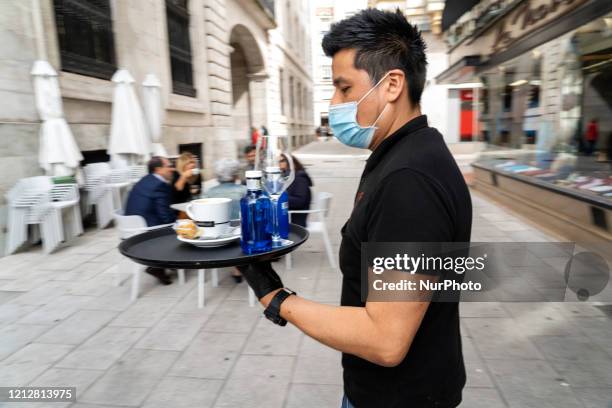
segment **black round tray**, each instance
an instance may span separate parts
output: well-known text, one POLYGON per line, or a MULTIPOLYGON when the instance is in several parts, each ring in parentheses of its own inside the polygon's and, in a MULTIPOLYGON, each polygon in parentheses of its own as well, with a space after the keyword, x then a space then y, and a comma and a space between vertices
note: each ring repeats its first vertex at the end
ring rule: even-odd
POLYGON ((248 255, 244 254, 238 240, 226 246, 211 248, 201 248, 179 241, 174 230, 170 227, 162 228, 133 236, 121 242, 118 250, 125 256, 140 264, 153 267, 180 269, 204 269, 245 265, 256 262, 267 261, 291 252, 307 240, 309 234, 306 229, 295 224, 291 224, 288 238, 293 244, 269 251, 264 253, 248 255))

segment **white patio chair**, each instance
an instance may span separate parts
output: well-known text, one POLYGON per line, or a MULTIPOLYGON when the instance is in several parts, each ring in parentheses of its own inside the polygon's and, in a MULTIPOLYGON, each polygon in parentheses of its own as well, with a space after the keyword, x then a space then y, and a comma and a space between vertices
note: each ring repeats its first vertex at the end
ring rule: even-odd
POLYGON ((6 196, 8 203, 8 234, 6 248, 7 254, 13 254, 28 238, 28 225, 38 225, 39 229, 33 229, 30 238, 30 242, 35 242, 42 237, 44 253, 49 253, 56 249, 62 241, 62 226, 61 222, 54 213, 50 193, 53 187, 50 177, 46 176, 38 176, 19 180, 9 191, 6 196))
POLYGON ((51 198, 51 206, 58 225, 63 226, 60 230, 62 241, 67 240, 66 235, 70 238, 73 238, 83 234, 83 228, 80 207, 80 198, 78 185, 74 183, 68 184, 54 184, 50 192, 51 198), (63 216, 64 208, 68 210, 68 228, 64 227, 63 216))
MULTIPOLYGON (((329 212, 333 195, 331 193, 323 192, 319 192, 316 197, 314 209, 308 210, 299 210, 289 211, 289 220, 291 223, 291 215, 300 213, 303 214, 311 214, 307 222, 307 229, 310 234, 321 234, 323 240, 329 263, 332 268, 336 268, 336 264, 332 248, 327 229, 326 220, 329 214, 329 212), (316 218, 313 220, 313 216, 316 218)), ((292 269, 292 259, 291 254, 286 254, 286 269, 292 269)))
MULTIPOLYGON (((115 225, 118 231, 120 240, 122 240, 141 233, 173 225, 171 224, 166 224, 150 227, 148 227, 144 218, 137 215, 132 215, 128 216, 124 215, 122 211, 116 210, 114 214, 115 225)), ((135 301, 138 297, 140 289, 140 279, 141 273, 145 271, 145 266, 136 263, 132 273, 131 301, 135 301)), ((204 280, 204 274, 205 270, 201 269, 198 272, 198 305, 200 308, 204 306, 205 297, 204 280)), ((212 269, 212 283, 214 287, 218 286, 218 269, 212 269)), ((184 269, 177 269, 180 284, 185 284, 185 273, 184 269)))
POLYGON ((147 166, 145 165, 133 165, 129 167, 129 179, 132 184, 136 183, 137 182, 143 177, 147 175, 147 166))
POLYGON ((103 162, 101 163, 93 163, 89 164, 84 167, 85 179, 85 188, 87 192, 87 212, 89 215, 95 205, 97 225, 99 229, 105 228, 109 225, 113 218, 113 211, 114 207, 113 198, 113 192, 109 185, 110 181, 111 169, 109 163, 103 162))
POLYGON ((111 169, 107 185, 110 189, 112 194, 113 207, 113 211, 119 210, 123 210, 123 204, 125 200, 127 193, 128 188, 131 186, 130 173, 130 168, 120 169, 111 169))

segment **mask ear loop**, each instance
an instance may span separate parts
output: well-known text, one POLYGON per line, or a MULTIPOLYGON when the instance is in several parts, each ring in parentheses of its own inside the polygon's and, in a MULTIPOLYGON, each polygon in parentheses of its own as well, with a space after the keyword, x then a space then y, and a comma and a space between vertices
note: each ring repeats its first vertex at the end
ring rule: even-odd
POLYGON ((358 106, 373 90, 377 88, 380 84, 389 74, 389 72, 388 72, 363 96, 362 96, 357 103, 358 106))
POLYGON ((385 106, 372 125, 371 125, 368 127, 375 128, 378 121, 382 116, 388 106, 388 103, 386 103, 385 106))

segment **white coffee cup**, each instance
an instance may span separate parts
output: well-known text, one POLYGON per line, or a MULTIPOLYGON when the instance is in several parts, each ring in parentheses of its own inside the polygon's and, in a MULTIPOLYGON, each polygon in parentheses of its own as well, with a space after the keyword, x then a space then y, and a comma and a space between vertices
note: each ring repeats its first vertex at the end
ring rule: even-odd
POLYGON ((230 229, 231 204, 232 200, 228 198, 204 198, 191 201, 186 207, 186 212, 189 217, 203 227, 204 231, 202 237, 207 238, 214 238, 228 233, 230 229))
POLYGON ((195 176, 199 175, 201 171, 200 170, 199 168, 193 168, 192 171, 192 175, 195 176))

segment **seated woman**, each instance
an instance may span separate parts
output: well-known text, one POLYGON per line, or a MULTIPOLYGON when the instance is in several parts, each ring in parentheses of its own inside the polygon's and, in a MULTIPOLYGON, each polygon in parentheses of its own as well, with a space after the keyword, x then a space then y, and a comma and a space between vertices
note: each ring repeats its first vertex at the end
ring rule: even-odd
POLYGON ((173 192, 172 197, 172 203, 182 203, 191 201, 195 196, 199 195, 201 188, 201 181, 200 170, 197 166, 197 161, 194 155, 188 152, 183 152, 178 158, 176 162, 176 171, 173 176, 172 183, 172 188, 173 192))
MULTIPOLYGON (((247 192, 246 186, 236 183, 239 178, 240 163, 236 160, 230 159, 221 159, 214 164, 214 171, 219 184, 205 192, 204 196, 208 198, 228 198, 232 199, 231 219, 235 220, 240 219, 240 200, 247 192)), ((237 269, 233 269, 232 275, 237 284, 243 280, 240 273, 237 269)))
MULTIPOLYGON (((288 197, 289 211, 296 210, 309 210, 311 202, 311 191, 310 187, 313 186, 312 181, 301 162, 293 156, 295 178, 292 184, 287 189, 288 197)), ((291 222, 301 226, 306 227, 307 218, 308 214, 292 214, 291 218, 291 222)), ((285 172, 289 171, 287 159, 284 155, 280 162, 281 171, 285 172)))

